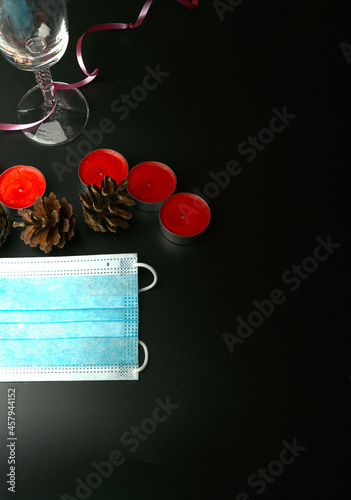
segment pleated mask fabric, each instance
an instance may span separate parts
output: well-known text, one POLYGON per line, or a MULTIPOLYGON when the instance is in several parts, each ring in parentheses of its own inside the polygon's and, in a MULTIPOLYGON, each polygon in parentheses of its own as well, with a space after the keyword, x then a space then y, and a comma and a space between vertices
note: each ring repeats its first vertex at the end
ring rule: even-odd
POLYGON ((139 292, 151 288, 157 281, 156 272, 149 266, 137 262, 137 254, 111 254, 71 257, 21 258, 0 259, 0 381, 94 380, 138 380, 140 371, 138 359, 139 329, 139 292), (142 290, 138 290, 138 267, 147 267, 154 274, 154 283, 142 290))

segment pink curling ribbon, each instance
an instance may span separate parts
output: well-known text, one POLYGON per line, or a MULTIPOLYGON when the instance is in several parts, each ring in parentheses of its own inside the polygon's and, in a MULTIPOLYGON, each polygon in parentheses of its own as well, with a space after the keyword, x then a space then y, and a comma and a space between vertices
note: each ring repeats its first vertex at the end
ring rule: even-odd
MULTIPOLYGON (((87 78, 73 84, 59 84, 54 82, 54 90, 60 90, 71 89, 81 87, 89 83, 96 77, 100 70, 96 69, 91 73, 89 73, 84 64, 82 53, 82 42, 85 35, 94 32, 106 30, 121 29, 134 29, 140 26, 144 20, 148 12, 153 0, 147 0, 143 6, 135 23, 110 23, 95 25, 88 29, 79 39, 77 43, 76 51, 78 63, 81 69, 87 78)), ((19 130, 25 130, 38 125, 48 118, 54 111, 56 106, 41 120, 26 125, 20 124, 6 124, 0 123, 0 130, 14 131, 19 130)), ((180 3, 190 9, 192 9, 198 5, 198 0, 176 0, 180 3)))

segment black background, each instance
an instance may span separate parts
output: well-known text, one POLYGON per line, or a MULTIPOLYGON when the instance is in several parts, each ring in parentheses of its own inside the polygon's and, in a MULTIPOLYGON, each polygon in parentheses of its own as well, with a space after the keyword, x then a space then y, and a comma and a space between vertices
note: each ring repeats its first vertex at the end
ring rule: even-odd
MULTIPOLYGON (((350 8, 330 1, 283 2, 244 0, 234 8, 227 2, 201 1, 197 8, 189 10, 174 0, 154 1, 144 23, 137 29, 87 34, 82 46, 87 69, 101 69, 97 78, 82 90, 89 103, 91 114, 87 129, 91 133, 105 117, 113 121, 114 131, 104 135, 99 147, 115 149, 125 156, 130 166, 151 159, 167 163, 177 173, 177 192, 197 190, 207 196, 213 219, 199 242, 189 246, 174 245, 159 232, 158 215, 135 210, 130 229, 115 235, 94 233, 83 221, 79 199, 78 163, 60 178, 52 163, 66 165, 69 150, 82 158, 82 136, 67 146, 45 148, 30 143, 21 132, 0 132, 0 166, 2 170, 21 163, 38 167, 47 179, 47 191, 66 198, 74 207, 78 220, 76 235, 62 250, 53 250, 49 256, 137 252, 139 261, 152 265, 160 276, 157 286, 140 297, 140 337, 150 349, 150 363, 137 382, 1 383, 0 390, 0 497, 35 500, 64 498, 119 499, 159 499, 222 498, 237 500, 274 499, 347 498, 350 493, 349 466, 350 383, 348 301, 349 250, 346 239, 349 232, 350 106, 351 52, 350 8), (236 335, 239 315, 246 320, 255 307, 253 302, 267 300, 274 289, 280 289, 286 298, 232 353, 224 338, 236 335), (147 67, 170 73, 123 121, 110 104, 142 83, 147 67), (7 493, 7 389, 15 386, 17 407, 16 494, 7 493), (158 398, 179 406, 133 451, 120 440, 123 434, 152 416, 158 398), (295 117, 251 160, 237 149, 241 143, 268 127, 275 110, 285 109, 295 117), (282 280, 283 274, 313 255, 318 239, 328 240, 341 245, 294 289, 282 280), (107 462, 112 451, 119 450, 126 461, 97 487, 77 495, 77 478, 86 484, 95 463, 107 462), (223 187, 213 188, 214 176, 235 159, 243 169, 223 187), (295 443, 302 448, 294 461, 281 470, 276 462, 286 442, 295 443), (267 467, 280 473, 263 487, 248 485, 248 477, 267 467)), ((76 40, 92 25, 109 22, 135 22, 143 0, 69 1, 70 44, 63 58, 52 70, 55 80, 73 82, 83 78, 75 57, 76 40)), ((33 74, 22 72, 1 60, 0 121, 14 122, 17 102, 33 84, 33 74)), ((43 256, 42 251, 25 246, 15 228, 0 251, 0 257, 43 256)), ((140 271, 139 284, 146 284, 150 276, 140 271)))

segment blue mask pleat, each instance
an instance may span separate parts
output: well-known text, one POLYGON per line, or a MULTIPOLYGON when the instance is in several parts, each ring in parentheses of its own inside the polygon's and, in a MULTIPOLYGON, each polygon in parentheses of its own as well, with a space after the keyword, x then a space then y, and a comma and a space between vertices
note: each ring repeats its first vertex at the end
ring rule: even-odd
POLYGON ((138 294, 135 275, 120 276, 110 275, 108 276, 66 276, 19 278, 8 278, 1 284, 0 293, 0 309, 11 310, 44 309, 48 310, 57 309, 119 308, 124 307, 126 298, 138 294))
POLYGON ((8 339, 60 339, 64 340, 68 338, 101 337, 128 337, 133 336, 134 332, 131 324, 125 325, 124 321, 116 322, 94 321, 96 322, 78 322, 56 323, 31 324, 25 323, 16 323, 0 324, 1 332, 1 339, 8 339))
POLYGON ((41 339, 3 340, 0 355, 0 366, 26 367, 30 366, 39 367, 43 366, 43 361, 45 361, 44 366, 55 366, 59 367, 76 366, 117 366, 125 365, 133 367, 137 367, 138 343, 138 338, 132 338, 128 339, 122 338, 96 338, 90 338, 78 339, 74 338, 66 339, 63 343, 61 339, 41 339))

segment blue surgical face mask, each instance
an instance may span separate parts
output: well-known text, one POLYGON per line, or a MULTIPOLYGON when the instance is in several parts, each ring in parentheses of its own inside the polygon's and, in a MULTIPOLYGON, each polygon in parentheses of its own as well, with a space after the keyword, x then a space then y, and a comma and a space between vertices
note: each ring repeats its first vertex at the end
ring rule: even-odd
POLYGON ((0 381, 69 380, 137 380, 139 372, 146 367, 148 356, 146 345, 138 339, 139 314, 138 293, 152 288, 158 279, 154 269, 145 264, 137 263, 137 254, 118 254, 69 257, 0 259, 0 381), (152 272, 154 278, 152 284, 138 291, 138 267, 146 267, 152 272), (145 360, 141 368, 138 361, 138 343, 144 347, 145 360))

